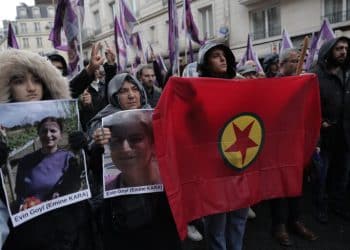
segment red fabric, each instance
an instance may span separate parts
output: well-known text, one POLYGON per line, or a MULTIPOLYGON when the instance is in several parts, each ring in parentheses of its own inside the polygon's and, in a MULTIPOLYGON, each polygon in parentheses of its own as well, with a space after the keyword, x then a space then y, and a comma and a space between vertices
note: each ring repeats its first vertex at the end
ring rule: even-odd
POLYGON ((302 189, 303 169, 310 158, 318 139, 321 120, 318 81, 315 75, 304 76, 248 80, 227 80, 208 78, 179 78, 173 77, 169 80, 154 112, 153 121, 156 149, 161 174, 172 212, 181 238, 186 238, 187 223, 194 219, 211 214, 234 210, 252 205, 262 200, 279 197, 294 196, 300 195, 302 189), (263 120, 264 134, 264 140, 260 152, 253 163, 245 169, 240 171, 229 167, 224 161, 219 150, 219 138, 220 132, 226 123, 233 117, 245 112, 254 113, 263 120))

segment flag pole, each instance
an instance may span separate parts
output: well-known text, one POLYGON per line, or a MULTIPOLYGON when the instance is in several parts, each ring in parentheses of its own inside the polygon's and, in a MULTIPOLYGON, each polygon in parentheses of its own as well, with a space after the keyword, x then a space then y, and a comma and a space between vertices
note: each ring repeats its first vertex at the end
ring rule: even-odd
POLYGON ((186 0, 183 0, 183 20, 185 37, 185 60, 184 60, 187 65, 188 60, 187 55, 187 25, 186 8, 186 0))
POLYGON ((303 45, 300 56, 297 67, 296 71, 296 75, 300 75, 302 71, 303 66, 305 57, 306 56, 306 52, 308 47, 309 40, 308 36, 305 36, 303 41, 303 45))
POLYGON ((82 41, 82 29, 80 10, 78 14, 77 12, 78 19, 78 23, 79 35, 79 46, 80 56, 79 60, 80 70, 84 69, 83 68, 83 58, 82 41))

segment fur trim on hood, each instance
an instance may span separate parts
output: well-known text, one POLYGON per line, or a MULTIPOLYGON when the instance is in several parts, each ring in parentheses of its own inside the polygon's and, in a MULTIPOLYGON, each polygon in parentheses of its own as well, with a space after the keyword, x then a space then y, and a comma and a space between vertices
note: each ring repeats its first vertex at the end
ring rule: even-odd
POLYGON ((0 53, 0 103, 11 102, 10 98, 10 86, 9 82, 12 77, 20 72, 28 71, 37 76, 42 80, 44 87, 47 91, 50 97, 43 99, 70 99, 69 83, 53 65, 45 58, 37 54, 27 51, 14 49, 10 49, 0 53))

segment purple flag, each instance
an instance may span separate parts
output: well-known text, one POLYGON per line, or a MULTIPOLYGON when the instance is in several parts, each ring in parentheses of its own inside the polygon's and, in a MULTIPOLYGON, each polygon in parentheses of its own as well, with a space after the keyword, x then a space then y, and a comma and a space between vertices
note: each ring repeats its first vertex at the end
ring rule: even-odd
POLYGON ((132 48, 134 49, 135 53, 135 60, 136 66, 141 63, 146 61, 144 56, 142 44, 140 34, 141 33, 137 32, 131 35, 131 40, 132 48))
POLYGON ((293 48, 294 47, 291 40, 289 35, 287 31, 285 30, 287 29, 283 29, 282 35, 282 39, 280 51, 280 55, 285 49, 293 48))
POLYGON ((254 52, 251 39, 250 36, 250 34, 248 34, 247 47, 245 52, 237 66, 238 67, 245 65, 246 61, 254 61, 255 63, 257 72, 263 72, 263 69, 259 61, 256 53, 254 52))
POLYGON ((162 66, 160 67, 163 72, 166 73, 168 70, 163 58, 161 55, 157 55, 156 57, 158 65, 162 66))
POLYGON ((117 55, 117 63, 118 61, 117 70, 118 72, 125 71, 127 68, 127 49, 125 41, 123 38, 121 29, 120 24, 118 20, 118 17, 115 17, 114 26, 115 44, 117 55))
POLYGON ((132 38, 133 30, 134 26, 137 21, 136 17, 125 2, 124 0, 119 0, 120 16, 120 25, 121 29, 123 32, 122 34, 126 44, 131 45, 132 45, 132 38))
POLYGON ((319 50, 324 43, 336 37, 332 29, 328 20, 324 19, 323 23, 319 32, 317 36, 315 34, 313 37, 310 48, 308 57, 306 63, 305 70, 309 70, 314 60, 317 60, 319 50))
POLYGON ((15 34, 11 24, 11 22, 9 22, 8 26, 7 43, 9 48, 19 49, 19 48, 15 34))
POLYGON ((168 0, 168 11, 169 23, 168 44, 169 56, 171 71, 172 69, 172 74, 178 74, 179 76, 179 42, 178 21, 178 17, 177 13, 176 0, 168 0))
POLYGON ((189 36, 191 40, 201 45, 203 44, 203 40, 202 42, 199 38, 199 34, 198 29, 194 21, 193 16, 191 10, 191 5, 190 0, 183 0, 183 13, 182 28, 186 30, 187 36, 189 36))
MULTIPOLYGON (((161 55, 155 55, 153 48, 150 43, 147 50, 147 51, 148 52, 148 48, 150 50, 153 55, 154 53, 156 60, 156 64, 157 62, 158 66, 161 70, 161 71, 165 72, 169 71, 168 70, 161 55)), ((147 53, 147 62, 153 61, 149 58, 149 57, 148 53, 147 53)))
POLYGON ((56 11, 55 18, 54 26, 50 34, 49 40, 53 41, 54 48, 67 51, 68 55, 68 61, 70 75, 79 70, 78 65, 80 58, 80 50, 79 52, 80 44, 80 27, 82 23, 84 15, 84 0, 58 0, 56 11), (62 28, 67 42, 65 45, 62 35, 62 28))

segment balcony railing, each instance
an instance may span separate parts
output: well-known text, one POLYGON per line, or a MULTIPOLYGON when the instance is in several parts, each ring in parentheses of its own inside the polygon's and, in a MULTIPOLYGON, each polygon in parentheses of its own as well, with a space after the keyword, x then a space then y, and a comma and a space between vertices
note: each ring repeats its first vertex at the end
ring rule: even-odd
POLYGON ((350 20, 350 10, 345 10, 347 11, 343 11, 337 12, 329 13, 323 16, 322 19, 326 18, 328 19, 330 23, 337 23, 346 21, 350 20))
POLYGON ((249 5, 254 4, 260 2, 262 2, 262 0, 238 0, 239 3, 243 5, 249 5))

